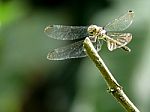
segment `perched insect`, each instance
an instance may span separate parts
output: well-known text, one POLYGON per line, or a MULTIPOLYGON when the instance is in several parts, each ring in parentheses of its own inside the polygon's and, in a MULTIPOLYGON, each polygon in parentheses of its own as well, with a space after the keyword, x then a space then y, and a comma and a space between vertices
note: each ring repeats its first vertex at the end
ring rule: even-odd
POLYGON ((68 40, 83 39, 79 41, 64 47, 62 47, 52 50, 54 51, 49 52, 47 58, 50 60, 62 60, 72 58, 76 58, 85 57, 86 55, 86 53, 84 51, 83 45, 84 38, 89 37, 97 51, 100 51, 103 41, 106 41, 108 49, 111 51, 112 51, 118 48, 121 48, 126 51, 130 52, 131 50, 126 45, 131 41, 132 37, 133 36, 129 33, 115 33, 112 31, 122 31, 128 28, 132 23, 134 15, 134 12, 132 11, 128 11, 128 12, 109 23, 105 26, 104 27, 100 27, 96 25, 84 26, 71 26, 57 25, 47 26, 44 31, 48 36, 55 39, 64 40, 68 40))

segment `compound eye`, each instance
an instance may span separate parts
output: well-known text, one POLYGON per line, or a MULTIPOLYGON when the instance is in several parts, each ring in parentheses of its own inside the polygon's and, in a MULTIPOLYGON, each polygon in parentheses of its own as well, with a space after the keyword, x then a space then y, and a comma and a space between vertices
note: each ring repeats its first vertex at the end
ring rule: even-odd
POLYGON ((96 30, 96 25, 92 25, 88 27, 88 30, 87 30, 90 35, 94 35, 96 33, 97 29, 96 30))

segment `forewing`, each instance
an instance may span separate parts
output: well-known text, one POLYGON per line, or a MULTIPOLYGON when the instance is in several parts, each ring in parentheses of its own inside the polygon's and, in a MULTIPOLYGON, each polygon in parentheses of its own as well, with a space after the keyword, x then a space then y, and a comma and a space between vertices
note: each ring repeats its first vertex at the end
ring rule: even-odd
POLYGON ((108 33, 110 34, 106 34, 110 37, 114 39, 110 40, 107 40, 107 46, 110 51, 111 51, 115 49, 120 48, 128 44, 132 39, 132 34, 128 33, 108 33))
POLYGON ((128 11, 127 13, 119 17, 106 25, 104 28, 106 31, 122 31, 128 28, 132 23, 134 15, 134 12, 132 11, 128 11))
POLYGON ((88 36, 87 29, 89 27, 85 26, 71 26, 57 25, 51 25, 53 26, 49 25, 51 26, 47 26, 44 31, 46 35, 47 35, 52 38, 62 40, 72 40, 84 38, 88 36))
MULTIPOLYGON (((64 47, 59 48, 55 49, 52 51, 48 53, 47 58, 50 60, 61 60, 73 58, 78 58, 85 57, 87 56, 84 50, 83 46, 83 42, 84 40, 80 41, 79 41, 64 47)), ((94 46, 97 50, 98 52, 101 48, 101 41, 96 41, 98 42, 93 43, 94 46)))

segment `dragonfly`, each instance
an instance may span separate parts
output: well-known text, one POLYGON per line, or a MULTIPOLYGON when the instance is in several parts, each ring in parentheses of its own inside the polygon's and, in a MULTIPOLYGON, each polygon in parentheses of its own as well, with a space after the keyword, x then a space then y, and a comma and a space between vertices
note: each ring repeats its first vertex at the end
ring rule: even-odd
POLYGON ((113 20, 103 27, 97 26, 98 25, 82 26, 74 26, 56 25, 50 25, 45 28, 44 31, 46 35, 52 38, 60 40, 78 40, 78 41, 71 44, 63 47, 57 48, 49 52, 47 56, 47 59, 52 60, 61 60, 74 58, 78 58, 85 57, 87 56, 84 49, 83 44, 84 39, 87 37, 89 37, 94 46, 98 53, 101 49, 102 44, 103 46, 103 42, 104 40, 107 44, 108 50, 112 51, 118 48, 121 48, 126 51, 130 52, 131 50, 130 48, 126 46, 132 39, 132 34, 130 33, 126 33, 120 32, 126 30, 132 23, 133 22, 134 12, 130 10, 123 15, 118 17, 118 18, 113 20))

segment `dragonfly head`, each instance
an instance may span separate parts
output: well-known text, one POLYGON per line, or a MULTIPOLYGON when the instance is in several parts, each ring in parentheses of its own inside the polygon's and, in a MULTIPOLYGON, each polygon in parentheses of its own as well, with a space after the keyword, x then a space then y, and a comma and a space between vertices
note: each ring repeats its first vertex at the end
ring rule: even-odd
POLYGON ((104 35, 102 34, 107 32, 102 28, 104 27, 99 27, 96 25, 90 25, 87 30, 89 34, 93 36, 94 35, 99 36, 100 35, 104 35))

